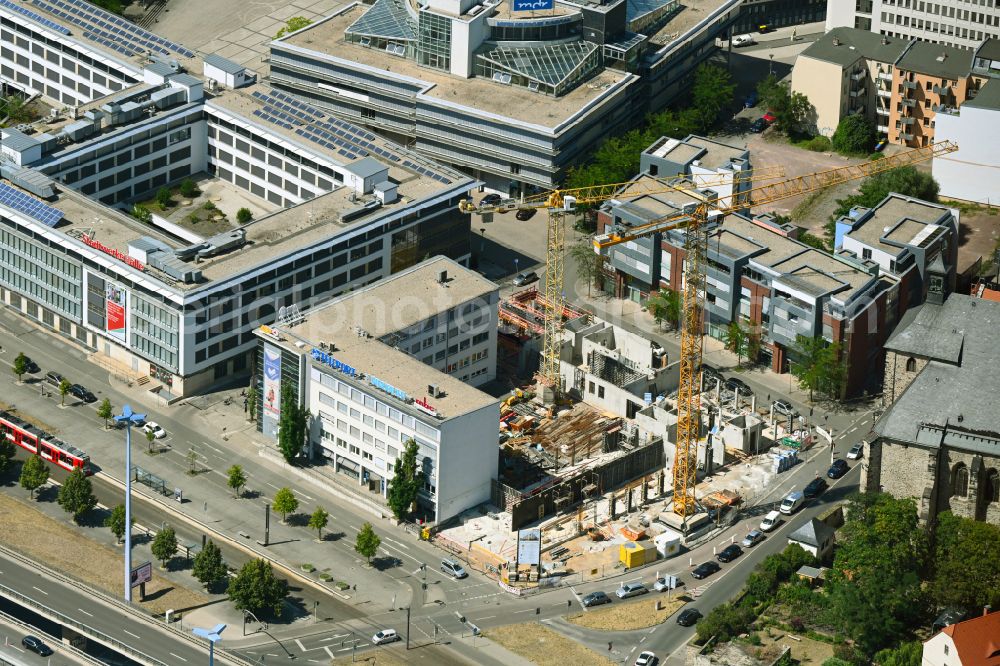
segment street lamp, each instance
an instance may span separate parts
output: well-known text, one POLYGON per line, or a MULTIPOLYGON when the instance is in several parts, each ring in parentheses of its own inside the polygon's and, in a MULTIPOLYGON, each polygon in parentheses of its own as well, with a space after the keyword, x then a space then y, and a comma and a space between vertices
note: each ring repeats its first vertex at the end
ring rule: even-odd
POLYGON ((124 423, 126 432, 125 481, 125 501, 124 580, 124 599, 126 603, 131 603, 132 599, 131 565, 131 457, 130 435, 132 425, 138 425, 145 421, 145 414, 138 414, 133 412, 130 406, 126 404, 123 408, 123 413, 114 417, 116 423, 124 423))
POLYGON ((773 73, 773 57, 774 59, 773 53, 770 53, 769 56, 770 59, 769 64, 769 76, 774 74, 773 73))
POLYGON ((225 624, 219 624, 211 629, 194 628, 193 631, 194 635, 207 639, 210 645, 209 660, 209 666, 214 666, 214 647, 215 643, 221 640, 221 634, 225 629, 227 625, 225 624))

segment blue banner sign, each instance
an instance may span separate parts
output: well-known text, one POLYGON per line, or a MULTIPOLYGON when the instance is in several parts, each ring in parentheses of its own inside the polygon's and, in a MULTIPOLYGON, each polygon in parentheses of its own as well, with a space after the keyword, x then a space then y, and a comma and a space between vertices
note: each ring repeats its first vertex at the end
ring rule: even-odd
POLYGON ((336 370, 338 370, 352 377, 356 376, 356 369, 339 361, 327 353, 319 349, 313 348, 311 354, 314 360, 321 362, 336 370))
POLYGON ((550 10, 554 8, 554 0, 513 0, 513 11, 523 11, 546 10, 550 10))
POLYGON ((381 380, 370 375, 370 383, 375 387, 395 397, 404 402, 408 402, 408 395, 404 392, 381 380))

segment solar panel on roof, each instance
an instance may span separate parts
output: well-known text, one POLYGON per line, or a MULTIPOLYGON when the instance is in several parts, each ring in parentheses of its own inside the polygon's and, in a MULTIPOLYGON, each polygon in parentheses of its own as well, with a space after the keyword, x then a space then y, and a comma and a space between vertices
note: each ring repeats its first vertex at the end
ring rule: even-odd
POLYGON ((60 210, 46 204, 39 200, 4 183, 0 183, 0 204, 24 214, 49 227, 54 227, 64 217, 64 213, 60 210))
POLYGON ((9 0, 0 0, 0 6, 10 9, 28 18, 42 26, 49 28, 65 35, 69 35, 70 31, 66 28, 28 9, 15 4, 9 0))

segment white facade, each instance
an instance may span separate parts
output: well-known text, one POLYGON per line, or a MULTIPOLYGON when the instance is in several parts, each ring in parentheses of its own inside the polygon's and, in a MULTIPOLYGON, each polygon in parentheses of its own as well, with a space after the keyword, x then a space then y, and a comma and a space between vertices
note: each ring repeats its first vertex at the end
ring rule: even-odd
POLYGON ((951 636, 943 632, 939 632, 923 644, 922 659, 921 666, 965 666, 957 652, 955 644, 951 636))
POLYGON ((1000 124, 1000 81, 991 81, 983 89, 978 97, 967 102, 954 112, 937 112, 936 117, 935 137, 937 141, 951 141, 959 147, 957 151, 937 158, 933 161, 932 168, 933 177, 940 184, 940 194, 944 198, 965 200, 983 204, 996 205, 1000 200, 1000 134, 995 130, 1000 124))
POLYGON ((995 0, 940 0, 924 2, 895 0, 828 0, 826 30, 841 27, 859 28, 879 34, 909 38, 967 48, 974 48, 985 39, 991 37, 1000 37, 1000 4, 995 0))

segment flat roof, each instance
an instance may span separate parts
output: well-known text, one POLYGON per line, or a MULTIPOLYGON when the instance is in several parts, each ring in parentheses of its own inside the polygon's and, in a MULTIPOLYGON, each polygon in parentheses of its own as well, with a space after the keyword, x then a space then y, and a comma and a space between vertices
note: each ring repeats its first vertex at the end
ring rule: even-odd
POLYGON ((684 141, 701 149, 700 156, 696 155, 699 166, 703 168, 716 169, 728 166, 732 160, 742 158, 749 150, 745 147, 733 146, 722 142, 698 135, 690 135, 684 141))
POLYGON ((996 83, 994 79, 989 79, 986 83, 980 90, 976 97, 966 101, 962 106, 966 106, 974 108, 979 108, 993 110, 1000 110, 1000 83, 996 83))
POLYGON ((900 247, 885 244, 882 239, 891 240, 897 243, 917 245, 927 237, 920 238, 920 234, 924 233, 930 235, 926 230, 929 224, 936 226, 940 219, 949 214, 948 208, 942 206, 892 193, 888 197, 878 204, 860 226, 849 232, 847 236, 872 247, 883 245, 886 252, 899 253, 900 247))
POLYGON ((483 77, 464 78, 418 65, 415 61, 392 55, 380 49, 368 48, 346 41, 344 37, 345 30, 370 8, 366 5, 355 4, 280 41, 300 48, 351 61, 389 72, 388 76, 401 75, 424 82, 426 87, 421 94, 449 105, 464 106, 496 115, 546 127, 555 127, 570 118, 588 104, 610 93, 615 85, 627 79, 636 80, 635 76, 621 71, 605 69, 598 70, 591 78, 557 98, 516 86, 504 85, 483 77))
POLYGON ((309 312, 305 321, 294 327, 295 335, 316 343, 332 332, 344 329, 353 331, 357 328, 376 338, 400 331, 463 303, 490 295, 500 289, 497 284, 447 257, 437 256, 367 286, 336 298, 309 312), (442 272, 447 272, 445 283, 438 281, 442 272))

